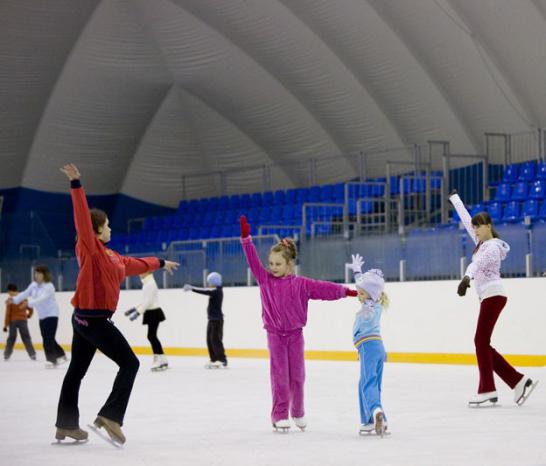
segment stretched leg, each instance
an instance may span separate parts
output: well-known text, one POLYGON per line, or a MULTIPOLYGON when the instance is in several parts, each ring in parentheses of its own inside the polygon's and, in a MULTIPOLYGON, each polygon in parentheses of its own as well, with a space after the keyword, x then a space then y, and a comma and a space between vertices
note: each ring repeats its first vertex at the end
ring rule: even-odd
POLYGON ((227 361, 224 348, 222 341, 223 335, 223 320, 215 320, 210 322, 212 330, 211 331, 211 345, 217 361, 221 361, 222 363, 226 363, 227 361))
POLYGON ((283 419, 288 419, 289 411, 290 392, 288 350, 285 337, 268 333, 268 346, 270 354, 270 374, 273 403, 271 415, 271 419, 273 423, 283 419))
POLYGON ((9 331, 4 352, 4 359, 6 360, 10 358, 12 354, 17 335, 17 328, 15 322, 11 322, 9 326, 9 331))
POLYGON ((63 381, 58 406, 56 427, 70 430, 79 428, 79 411, 78 407, 79 391, 81 382, 87 371, 96 351, 96 347, 91 343, 81 334, 79 329, 85 320, 76 319, 72 316, 73 334, 70 363, 63 381))
POLYGON ((214 346, 212 342, 213 338, 213 325, 211 320, 209 320, 207 324, 207 332, 206 336, 208 352, 209 352, 209 357, 211 362, 215 362, 217 360, 214 348, 214 346))
POLYGON ((304 348, 304 340, 303 333, 301 332, 289 337, 289 345, 288 349, 289 365, 290 395, 290 409, 292 417, 298 418, 303 417, 305 413, 304 406, 304 393, 305 371, 304 348))
POLYGON ((382 376, 382 362, 384 359, 384 352, 382 342, 371 341, 362 344, 359 348, 359 354, 361 365, 361 375, 359 385, 359 398, 361 421, 362 424, 372 423, 374 409, 381 408, 380 387, 382 376))
POLYGON ((58 324, 58 317, 53 317, 50 324, 51 326, 52 340, 52 344, 54 349, 55 359, 61 358, 66 356, 64 351, 63 349, 58 343, 55 338, 58 324))
POLYGON ((157 332, 159 325, 159 321, 153 321, 148 324, 148 328, 147 337, 152 347, 153 353, 158 355, 164 353, 162 346, 157 336, 157 332))
POLYGON ((36 357, 36 353, 32 343, 31 337, 29 332, 28 327, 27 321, 19 321, 18 324, 19 331, 23 342, 27 352, 30 357, 34 359, 36 357))

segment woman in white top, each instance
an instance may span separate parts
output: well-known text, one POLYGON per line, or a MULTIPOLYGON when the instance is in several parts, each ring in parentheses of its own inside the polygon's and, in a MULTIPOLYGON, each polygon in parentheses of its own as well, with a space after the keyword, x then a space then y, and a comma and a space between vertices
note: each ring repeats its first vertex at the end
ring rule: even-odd
POLYGON ((154 359, 151 371, 161 371, 168 368, 168 362, 163 350, 161 343, 157 337, 157 333, 160 322, 165 321, 165 315, 159 304, 158 297, 158 287, 152 272, 150 272, 139 275, 143 286, 143 297, 141 303, 135 308, 130 309, 124 313, 133 321, 141 314, 143 314, 143 325, 148 325, 147 337, 152 347, 154 359))
POLYGON ((510 249, 509 245, 500 239, 498 234, 493 227, 490 216, 485 212, 480 212, 472 218, 455 190, 448 198, 455 208, 467 232, 475 245, 471 263, 467 268, 458 288, 458 296, 464 296, 471 280, 474 280, 476 290, 480 300, 480 311, 474 340, 480 376, 478 394, 470 400, 469 405, 474 407, 494 403, 498 400, 493 373, 495 372, 514 392, 514 401, 519 405, 523 404, 537 383, 520 373, 507 362, 490 344, 492 333, 497 320, 507 301, 507 297, 503 287, 500 275, 501 262, 505 259, 510 249))
POLYGON ((52 282, 52 275, 46 265, 37 265, 34 270, 34 281, 30 284, 26 290, 13 297, 8 300, 16 304, 20 303, 26 299, 28 300, 28 307, 32 308, 38 313, 40 329, 43 340, 43 345, 46 358, 46 367, 53 368, 59 364, 67 361, 65 352, 55 339, 56 330, 58 325, 59 308, 55 298, 55 288, 52 282))

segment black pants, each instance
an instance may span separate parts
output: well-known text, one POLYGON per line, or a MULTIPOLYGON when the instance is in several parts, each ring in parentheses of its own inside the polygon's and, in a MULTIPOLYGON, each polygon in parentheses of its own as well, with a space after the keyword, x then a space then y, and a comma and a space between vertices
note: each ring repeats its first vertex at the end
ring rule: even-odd
POLYGON ((164 354, 162 346, 157 336, 157 332, 160 322, 158 321, 152 321, 147 324, 148 326, 147 338, 152 346, 153 354, 164 354))
POLYGON ((58 407, 56 426, 61 428, 74 429, 79 427, 78 397, 81 382, 87 371, 97 349, 120 366, 110 395, 98 414, 122 424, 134 382, 139 366, 139 361, 133 352, 125 338, 109 319, 104 317, 92 318, 81 318, 73 315, 72 320, 73 327, 72 356, 62 387, 58 407))
POLYGON ((40 329, 43 340, 43 343, 46 360, 55 364, 58 358, 65 356, 65 352, 55 339, 55 336, 58 323, 58 317, 48 317, 43 319, 39 320, 40 329))
POLYGON ((11 322, 9 326, 9 332, 4 351, 4 358, 8 360, 13 351, 13 349, 17 336, 17 330, 19 330, 20 335, 29 356, 34 357, 36 355, 28 328, 27 320, 17 320, 11 322))
POLYGON ((213 362, 218 361, 223 362, 227 361, 223 344, 222 340, 223 338, 223 330, 224 320, 209 320, 207 327, 207 345, 209 353, 210 359, 213 362))

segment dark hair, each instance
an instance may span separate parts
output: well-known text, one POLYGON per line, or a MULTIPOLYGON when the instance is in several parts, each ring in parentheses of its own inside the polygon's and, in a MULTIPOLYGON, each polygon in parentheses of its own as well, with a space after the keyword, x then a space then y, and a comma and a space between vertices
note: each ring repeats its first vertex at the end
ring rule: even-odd
POLYGON ((95 208, 90 209, 90 213, 93 230, 96 234, 100 234, 99 229, 103 227, 108 219, 107 214, 103 210, 95 208))
POLYGON ((16 284, 10 283, 8 283, 6 289, 8 291, 18 291, 18 288, 16 284))
POLYGON ((277 253, 281 253, 283 257, 287 262, 287 263, 291 261, 295 261, 297 257, 297 250, 295 242, 289 238, 284 238, 276 244, 271 248, 270 253, 272 252, 277 253))
POLYGON ((53 281, 52 280, 52 275, 49 269, 46 265, 40 264, 41 265, 37 265, 34 269, 34 273, 35 272, 41 273, 44 277, 44 281, 48 283, 53 281))
POLYGON ((493 223, 490 216, 487 212, 483 211, 478 213, 473 216, 471 221, 472 225, 477 227, 483 225, 491 225, 492 234, 494 238, 500 238, 499 234, 497 232, 493 227, 493 223))

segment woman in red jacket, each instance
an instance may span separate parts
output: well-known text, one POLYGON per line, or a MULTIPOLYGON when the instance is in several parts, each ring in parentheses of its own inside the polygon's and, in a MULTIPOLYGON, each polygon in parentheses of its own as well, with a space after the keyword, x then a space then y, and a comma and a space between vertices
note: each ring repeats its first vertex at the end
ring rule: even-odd
POLYGON ((125 257, 106 247, 111 235, 108 218, 104 212, 96 209, 89 210, 84 190, 80 181, 80 173, 74 164, 64 165, 61 170, 69 178, 71 185, 71 193, 77 237, 76 253, 80 269, 75 294, 71 302, 74 307, 74 311, 72 319, 73 333, 71 361, 63 382, 58 406, 56 440, 62 440, 68 437, 78 440, 87 440, 88 433, 79 428, 78 398, 81 381, 85 375, 97 349, 117 364, 119 368, 111 393, 94 422, 96 427, 103 427, 115 443, 125 443, 125 438, 121 428, 134 381, 140 363, 125 338, 110 320, 116 309, 120 291, 120 285, 126 276, 140 274, 158 269, 162 267, 171 273, 178 268, 178 263, 152 257, 144 258, 125 257))

